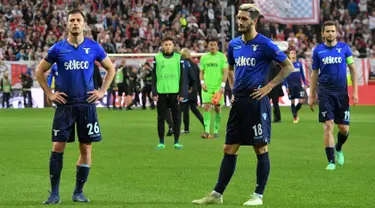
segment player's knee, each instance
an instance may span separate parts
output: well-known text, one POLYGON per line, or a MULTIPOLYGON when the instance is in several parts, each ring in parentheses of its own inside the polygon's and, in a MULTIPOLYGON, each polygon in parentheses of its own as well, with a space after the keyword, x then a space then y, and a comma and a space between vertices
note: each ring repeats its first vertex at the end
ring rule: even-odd
POLYGON ((215 106, 215 111, 216 113, 220 113, 221 111, 221 107, 219 106, 215 106))
POLYGON ((91 143, 80 143, 80 151, 81 155, 87 155, 91 154, 91 143))
POLYGON ((328 131, 330 132, 333 131, 334 126, 334 122, 331 120, 327 121, 326 120, 323 126, 324 130, 325 131, 329 132, 328 131))
POLYGON ((301 104, 305 103, 305 99, 299 99, 299 103, 301 104))
POLYGON ((211 108, 211 104, 204 104, 204 109, 206 112, 210 110, 211 108))
POLYGON ((257 144, 259 145, 254 145, 253 147, 256 154, 259 155, 263 154, 267 152, 268 152, 268 145, 266 144, 257 144))
POLYGON ((233 155, 237 154, 238 148, 239 150, 239 145, 229 145, 225 144, 223 148, 223 152, 226 154, 233 155))
POLYGON ((55 152, 64 152, 64 151, 66 144, 65 142, 53 142, 53 144, 52 151, 55 152))
POLYGON ((339 132, 344 135, 347 135, 349 132, 349 125, 338 125, 339 132))

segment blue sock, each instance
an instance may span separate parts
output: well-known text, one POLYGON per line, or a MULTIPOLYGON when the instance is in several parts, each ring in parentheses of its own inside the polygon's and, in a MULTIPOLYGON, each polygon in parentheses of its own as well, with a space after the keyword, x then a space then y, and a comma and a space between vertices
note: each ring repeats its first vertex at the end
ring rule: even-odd
POLYGON ((234 173, 236 165, 237 157, 237 155, 234 155, 224 154, 224 157, 221 164, 219 176, 218 181, 214 189, 217 192, 221 194, 222 194, 229 183, 234 173))
POLYGON ((164 137, 160 137, 162 138, 159 138, 159 142, 160 144, 164 144, 164 137))
POLYGON ((339 132, 338 131, 337 139, 338 137, 338 141, 335 147, 336 147, 336 151, 341 151, 342 149, 343 144, 345 143, 349 135, 349 133, 348 133, 345 135, 339 132))
POLYGON ((299 103, 296 105, 296 112, 297 112, 301 109, 302 105, 303 104, 299 103))
POLYGON ((297 110, 296 112, 296 108, 295 104, 291 104, 291 109, 293 116, 293 118, 296 118, 297 115, 296 114, 297 110))
POLYGON ((269 155, 267 151, 266 153, 259 155, 257 155, 258 160, 257 167, 257 186, 255 190, 255 193, 261 195, 263 195, 270 171, 270 164, 269 155))
POLYGON ((327 157, 329 163, 333 163, 333 164, 335 163, 334 148, 332 147, 326 147, 325 149, 327 157))
POLYGON ((88 165, 84 164, 77 166, 76 179, 76 186, 74 192, 74 194, 82 193, 83 187, 85 183, 87 180, 89 174, 90 168, 88 165))
POLYGON ((63 165, 63 153, 56 152, 52 152, 50 158, 50 162, 49 166, 50 170, 50 181, 52 189, 52 193, 50 194, 54 195, 59 196, 59 188, 61 172, 63 165))

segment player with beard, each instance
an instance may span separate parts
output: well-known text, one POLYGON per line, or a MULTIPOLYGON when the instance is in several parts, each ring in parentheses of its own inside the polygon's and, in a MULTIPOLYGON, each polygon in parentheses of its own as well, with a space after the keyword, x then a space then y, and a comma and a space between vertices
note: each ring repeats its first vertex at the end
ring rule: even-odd
POLYGON ((248 201, 243 204, 245 206, 263 205, 263 195, 270 170, 270 162, 268 152, 268 146, 271 134, 270 101, 266 95, 276 86, 281 83, 289 75, 293 68, 293 65, 287 57, 276 45, 272 40, 258 33, 255 28, 260 14, 259 9, 253 4, 242 4, 237 15, 238 30, 242 33, 242 35, 230 41, 228 48, 229 80, 231 87, 233 87, 233 93, 232 106, 227 124, 226 137, 224 148, 224 156, 222 160, 217 182, 212 192, 202 199, 194 200, 194 204, 223 204, 223 194, 233 175, 235 170, 237 158, 237 153, 241 145, 252 145, 258 160, 256 174, 256 187, 254 192, 248 201), (273 60, 279 62, 283 67, 277 76, 267 84, 265 84, 270 65, 273 60))

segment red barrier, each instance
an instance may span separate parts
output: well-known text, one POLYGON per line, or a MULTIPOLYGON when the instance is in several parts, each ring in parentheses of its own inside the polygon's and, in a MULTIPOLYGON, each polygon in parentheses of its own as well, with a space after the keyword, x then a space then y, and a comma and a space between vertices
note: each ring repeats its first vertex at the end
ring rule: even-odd
MULTIPOLYGON (((366 86, 359 86, 358 92, 359 100, 359 105, 375 105, 375 86, 373 85, 370 85, 366 86)), ((349 85, 348 90, 350 98, 350 102, 351 106, 353 104, 352 97, 352 93, 353 89, 351 85, 350 87, 349 85)))

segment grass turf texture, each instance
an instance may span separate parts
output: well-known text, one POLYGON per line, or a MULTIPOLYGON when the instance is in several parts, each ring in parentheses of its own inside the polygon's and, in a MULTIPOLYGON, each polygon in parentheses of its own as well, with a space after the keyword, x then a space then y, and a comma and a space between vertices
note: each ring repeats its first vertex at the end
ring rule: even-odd
MULTIPOLYGON (((93 163, 87 184, 84 189, 85 194, 92 202, 88 204, 75 204, 70 200, 75 182, 75 166, 78 156, 78 143, 69 144, 64 155, 64 163, 60 187, 62 204, 57 207, 171 207, 197 207, 190 202, 204 196, 212 190, 217 179, 219 167, 223 155, 222 148, 229 109, 224 107, 219 139, 204 140, 200 138, 202 130, 196 118, 191 114, 191 134, 181 136, 181 143, 185 145, 182 150, 174 150, 172 137, 166 137, 166 149, 158 151, 154 149, 158 142, 156 126, 156 111, 111 111, 104 109, 98 109, 103 141, 93 145, 93 163)), ((317 123, 317 112, 310 112, 305 104, 300 112, 300 124, 293 124, 289 108, 282 107, 282 123, 272 124, 272 142, 270 146, 271 171, 264 198, 265 207, 285 208, 336 207, 372 207, 374 202, 374 174, 375 166, 373 162, 375 138, 372 130, 375 126, 375 107, 359 106, 351 108, 351 127, 349 141, 344 145, 345 165, 330 173, 325 170, 327 163, 323 143, 323 129, 321 124, 317 123)), ((23 110, 0 110, 0 207, 44 207, 41 203, 48 198, 49 182, 49 171, 48 167, 51 147, 51 125, 54 109, 25 109, 23 110)), ((219 207, 241 207, 253 192, 255 187, 256 157, 251 147, 243 147, 240 151, 235 174, 224 195, 224 205, 219 207)))

